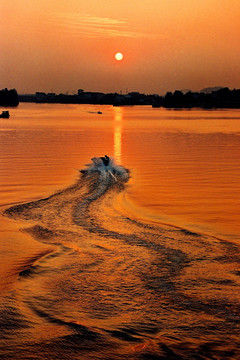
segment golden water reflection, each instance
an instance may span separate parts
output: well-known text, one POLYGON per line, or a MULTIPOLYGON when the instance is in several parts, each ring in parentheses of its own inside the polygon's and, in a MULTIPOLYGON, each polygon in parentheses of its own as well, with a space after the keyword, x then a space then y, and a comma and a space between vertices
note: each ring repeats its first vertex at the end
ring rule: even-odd
POLYGON ((113 107, 114 115, 114 157, 117 163, 121 164, 122 150, 122 126, 123 112, 123 108, 119 107, 113 107))
POLYGON ((207 111, 203 110, 190 110, 177 111, 151 108, 146 106, 136 107, 115 107, 107 105, 101 107, 102 115, 96 113, 100 108, 93 105, 31 104, 21 103, 18 108, 12 109, 10 120, 0 122, 0 206, 6 206, 14 203, 31 201, 51 194, 74 183, 78 176, 78 169, 82 169, 93 156, 113 155, 117 162, 131 170, 131 186, 127 190, 127 197, 139 216, 140 209, 147 215, 168 223, 220 237, 239 241, 240 222, 239 205, 240 194, 239 175, 240 114, 238 110, 207 111))

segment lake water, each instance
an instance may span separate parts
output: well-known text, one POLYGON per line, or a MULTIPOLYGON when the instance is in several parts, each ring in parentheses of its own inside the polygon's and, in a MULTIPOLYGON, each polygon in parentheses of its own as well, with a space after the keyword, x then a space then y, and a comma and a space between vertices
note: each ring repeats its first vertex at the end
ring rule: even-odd
POLYGON ((10 119, 0 119, 0 252, 1 256, 0 283, 0 353, 3 359, 35 360, 102 359, 236 359, 240 357, 239 325, 240 195, 240 110, 177 110, 155 109, 148 106, 122 107, 83 105, 39 104, 22 104, 10 111, 10 119), (129 171, 129 180, 109 171, 79 173, 91 159, 106 154, 115 158, 115 162, 129 171))

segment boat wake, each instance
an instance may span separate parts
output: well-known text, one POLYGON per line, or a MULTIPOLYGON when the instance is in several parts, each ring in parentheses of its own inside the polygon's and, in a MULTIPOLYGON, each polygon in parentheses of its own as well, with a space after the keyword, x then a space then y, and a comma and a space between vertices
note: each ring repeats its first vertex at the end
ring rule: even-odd
POLYGON ((50 246, 48 250, 19 265, 18 292, 11 300, 11 308, 7 309, 9 322, 13 323, 21 318, 21 338, 8 329, 6 323, 2 328, 6 339, 12 339, 11 346, 15 351, 5 348, 5 355, 8 359, 13 358, 23 359, 35 349, 34 359, 70 359, 73 355, 75 359, 178 359, 235 358, 239 356, 239 341, 236 335, 239 328, 239 299, 237 293, 240 273, 236 269, 240 256, 239 247, 235 244, 205 235, 158 223, 153 224, 136 217, 131 217, 124 210, 124 193, 130 174, 126 168, 115 164, 114 160, 106 156, 96 157, 81 171, 79 180, 72 186, 43 199, 13 206, 5 210, 5 216, 23 221, 23 230, 37 240, 50 246))

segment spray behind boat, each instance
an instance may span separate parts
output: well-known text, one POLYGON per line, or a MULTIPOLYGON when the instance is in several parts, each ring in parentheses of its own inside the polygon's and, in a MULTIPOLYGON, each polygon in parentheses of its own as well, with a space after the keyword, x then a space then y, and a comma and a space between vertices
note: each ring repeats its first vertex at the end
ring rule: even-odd
POLYGON ((115 163, 114 158, 113 158, 106 155, 105 156, 99 157, 94 157, 91 159, 92 163, 88 164, 86 164, 87 168, 79 171, 83 174, 100 173, 100 175, 105 176, 109 176, 113 178, 116 182, 119 180, 124 181, 128 181, 129 177, 129 170, 115 163))

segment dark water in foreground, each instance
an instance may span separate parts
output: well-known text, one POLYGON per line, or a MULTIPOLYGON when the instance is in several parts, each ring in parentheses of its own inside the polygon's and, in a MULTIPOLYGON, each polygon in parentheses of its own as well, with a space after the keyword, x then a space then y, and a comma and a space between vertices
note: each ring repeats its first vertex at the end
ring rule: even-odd
POLYGON ((6 360, 82 360, 211 359, 240 359, 240 297, 239 197, 240 193, 239 176, 240 112, 168 111, 144 107, 124 108, 103 107, 100 118, 93 107, 22 104, 18 109, 12 110, 9 122, 0 122, 0 358, 6 360), (78 171, 93 155, 113 154, 118 163, 130 168, 130 173, 122 166, 113 175, 108 171, 80 173, 78 178, 78 171))
POLYGON ((109 172, 82 174, 76 184, 47 198, 11 207, 4 212, 10 218, 23 220, 25 225, 22 231, 44 244, 44 248, 29 258, 23 259, 12 271, 19 276, 18 285, 7 294, 1 307, 1 352, 4 359, 188 359, 236 359, 240 356, 239 329, 239 299, 236 290, 239 285, 240 272, 235 269, 240 257, 239 247, 229 242, 168 226, 150 224, 125 216, 116 205, 123 201, 126 180, 117 175, 113 178, 109 172))

